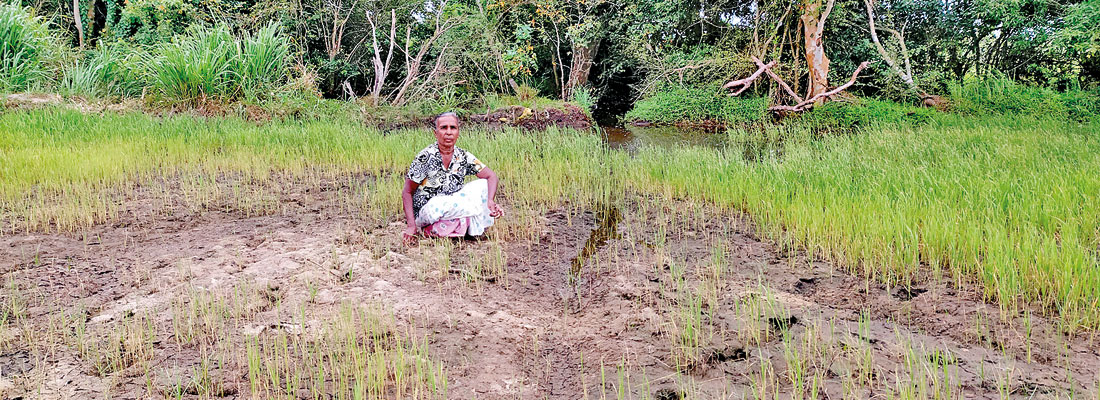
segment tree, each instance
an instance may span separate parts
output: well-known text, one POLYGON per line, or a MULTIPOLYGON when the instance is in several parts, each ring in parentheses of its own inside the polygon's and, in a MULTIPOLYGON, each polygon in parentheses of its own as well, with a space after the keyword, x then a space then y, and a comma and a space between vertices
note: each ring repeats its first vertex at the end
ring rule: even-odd
MULTIPOLYGON (((802 0, 801 7, 802 14, 800 18, 803 30, 805 55, 808 75, 806 98, 819 98, 818 95, 826 92, 828 88, 829 59, 825 53, 824 38, 825 23, 835 4, 835 0, 802 0)), ((818 100, 817 104, 824 100, 818 100)))
POLYGON ((867 13, 869 30, 873 45, 881 57, 902 82, 913 92, 918 94, 924 105, 939 108, 944 107, 945 101, 942 97, 930 94, 918 86, 914 79, 910 58, 910 54, 905 42, 905 27, 903 26, 898 29, 880 26, 876 23, 875 0, 863 0, 867 13), (898 49, 896 53, 888 51, 878 36, 880 30, 889 33, 896 39, 898 49))

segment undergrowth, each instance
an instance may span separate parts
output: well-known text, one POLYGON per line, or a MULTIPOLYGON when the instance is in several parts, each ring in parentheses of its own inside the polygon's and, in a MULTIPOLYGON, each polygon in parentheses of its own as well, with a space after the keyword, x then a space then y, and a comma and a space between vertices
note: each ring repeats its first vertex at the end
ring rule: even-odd
POLYGON ((697 88, 684 88, 658 92, 649 97, 638 100, 632 109, 622 118, 626 121, 644 121, 660 123, 718 121, 730 124, 740 124, 758 122, 764 118, 767 105, 767 98, 752 98, 730 97, 715 85, 697 88))

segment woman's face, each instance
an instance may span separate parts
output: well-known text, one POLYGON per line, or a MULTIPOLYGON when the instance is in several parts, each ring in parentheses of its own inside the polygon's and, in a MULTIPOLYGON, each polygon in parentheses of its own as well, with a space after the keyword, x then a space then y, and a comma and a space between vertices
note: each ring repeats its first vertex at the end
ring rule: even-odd
POLYGON ((436 122, 436 126, 434 130, 434 134, 440 147, 447 148, 453 147, 459 138, 459 122, 457 117, 449 116, 440 117, 436 122))

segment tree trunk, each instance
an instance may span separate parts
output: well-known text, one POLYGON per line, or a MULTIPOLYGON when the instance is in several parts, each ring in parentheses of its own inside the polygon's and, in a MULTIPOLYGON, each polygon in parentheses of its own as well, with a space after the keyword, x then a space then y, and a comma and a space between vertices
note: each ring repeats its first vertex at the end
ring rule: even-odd
POLYGON ((803 4, 803 12, 801 18, 804 35, 804 44, 808 73, 808 84, 806 98, 812 98, 828 90, 829 60, 825 53, 823 38, 823 31, 826 20, 836 0, 829 0, 825 5, 822 0, 805 0, 803 4))
POLYGON ((601 39, 597 39, 592 42, 585 45, 574 43, 572 53, 572 61, 569 76, 564 93, 565 99, 571 98, 576 88, 588 82, 589 76, 593 63, 593 59, 597 52, 601 43, 601 39))
POLYGON ((79 7, 79 0, 73 0, 73 13, 75 25, 77 30, 79 47, 84 48, 85 40, 82 19, 79 7))
POLYGON ((382 49, 378 42, 377 35, 378 28, 373 17, 368 11, 367 18, 371 26, 372 43, 373 53, 372 63, 374 68, 374 82, 371 92, 371 103, 376 107, 379 103, 380 95, 390 68, 396 40, 396 17, 395 10, 390 10, 391 22, 389 37, 390 41, 384 62, 381 56, 382 49))

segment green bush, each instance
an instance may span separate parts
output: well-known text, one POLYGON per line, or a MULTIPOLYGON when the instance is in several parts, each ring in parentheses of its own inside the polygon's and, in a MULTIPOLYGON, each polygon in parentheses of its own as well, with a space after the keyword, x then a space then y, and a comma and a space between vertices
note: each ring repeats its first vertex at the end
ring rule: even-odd
POLYGON ((240 51, 233 69, 240 80, 240 85, 246 98, 254 99, 268 97, 286 81, 290 56, 290 46, 287 38, 281 34, 281 30, 278 25, 273 23, 261 28, 256 34, 248 34, 241 40, 240 51))
POLYGON ((152 89, 164 98, 187 102, 210 98, 234 100, 241 98, 260 99, 271 97, 273 91, 286 83, 289 59, 289 42, 274 25, 269 25, 255 34, 239 38, 232 35, 226 27, 196 27, 190 35, 181 37, 174 43, 167 45, 149 60, 148 66, 149 82, 152 89))
MULTIPOLYGON (((126 0, 115 24, 109 21, 104 36, 111 39, 131 41, 135 43, 146 45, 158 45, 169 41, 176 35, 184 33, 193 22, 198 11, 191 0, 126 0)), ((108 6, 116 2, 107 2, 108 6)))
POLYGON ((684 88, 658 92, 635 103, 634 108, 623 117, 628 121, 646 121, 658 123, 717 121, 728 123, 750 123, 760 121, 764 116, 767 106, 767 98, 744 98, 728 96, 715 85, 709 85, 704 87, 694 88, 684 88))
POLYGON ((1088 121, 1100 116, 1100 88, 1089 91, 1069 91, 1059 94, 1065 105, 1069 118, 1076 121, 1088 121))
POLYGON ((27 89, 49 75, 51 71, 49 66, 60 53, 56 42, 50 33, 44 21, 39 17, 34 15, 31 9, 9 3, 0 5, 0 91, 19 91, 27 89))
POLYGON ((953 84, 949 86, 953 111, 969 115, 1001 114, 1006 115, 1018 115, 1059 120, 1071 119, 1079 121, 1090 120, 1100 113, 1100 94, 1094 92, 1078 91, 1058 92, 1048 88, 1025 85, 1003 78, 990 78, 982 80, 974 80, 959 84, 953 84))
POLYGON ((575 89, 572 94, 572 100, 576 105, 590 114, 596 105, 598 98, 593 94, 593 90, 588 87, 582 86, 575 89))
POLYGON ((913 125, 927 123, 939 112, 929 108, 902 104, 886 100, 864 99, 859 99, 855 103, 827 102, 792 120, 816 129, 835 130, 849 130, 857 128, 870 126, 874 124, 903 125, 909 124, 913 125))
POLYGON ((198 27, 191 34, 164 46, 160 54, 151 60, 149 68, 151 86, 164 98, 190 101, 210 97, 235 97, 231 92, 237 79, 233 74, 236 40, 226 27, 198 27))
POLYGON ((140 58, 141 50, 118 43, 109 45, 102 42, 97 48, 89 52, 84 59, 76 61, 63 69, 58 89, 62 95, 78 95, 88 97, 119 96, 134 96, 141 93, 143 86, 140 76, 140 58))

